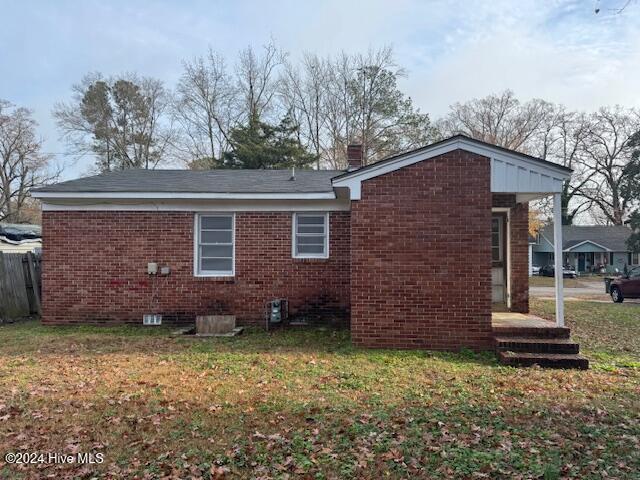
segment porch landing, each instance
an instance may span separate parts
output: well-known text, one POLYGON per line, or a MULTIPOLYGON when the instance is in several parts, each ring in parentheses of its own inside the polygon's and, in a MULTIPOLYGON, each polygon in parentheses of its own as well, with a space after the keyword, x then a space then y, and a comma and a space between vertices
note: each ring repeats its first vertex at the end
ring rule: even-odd
POLYGON ((561 338, 568 338, 571 330, 567 327, 559 327, 553 322, 534 315, 511 312, 492 312, 492 329, 494 334, 525 335, 533 334, 539 336, 561 338))
POLYGON ((538 365, 542 367, 587 369, 589 364, 588 359, 579 354, 579 345, 570 339, 570 329, 566 327, 558 327, 555 323, 533 315, 510 312, 492 312, 492 327, 495 347, 499 360, 503 364, 513 366, 529 366, 538 365))

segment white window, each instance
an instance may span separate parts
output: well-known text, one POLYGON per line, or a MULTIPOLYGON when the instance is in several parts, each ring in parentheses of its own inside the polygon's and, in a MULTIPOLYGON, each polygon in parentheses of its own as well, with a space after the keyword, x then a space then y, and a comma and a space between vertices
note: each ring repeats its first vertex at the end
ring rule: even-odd
POLYGON ((196 216, 195 249, 195 275, 200 276, 234 276, 234 243, 235 239, 234 230, 235 219, 233 214, 201 214, 196 216))
POLYGON ((640 265, 640 253, 630 253, 629 256, 629 263, 632 265, 640 265))
POLYGON ((294 258, 328 258, 329 254, 329 213, 296 213, 293 217, 293 232, 292 253, 294 258))

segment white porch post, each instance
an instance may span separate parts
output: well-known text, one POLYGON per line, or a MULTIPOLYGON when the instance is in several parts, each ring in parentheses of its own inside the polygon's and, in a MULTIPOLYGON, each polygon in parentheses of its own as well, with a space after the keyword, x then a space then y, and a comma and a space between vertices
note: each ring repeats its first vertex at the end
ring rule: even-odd
POLYGON ((555 290, 556 300, 556 324, 559 328, 564 326, 564 312, 563 289, 563 260, 562 221, 561 198, 561 193, 555 193, 553 197, 553 211, 554 233, 555 290))

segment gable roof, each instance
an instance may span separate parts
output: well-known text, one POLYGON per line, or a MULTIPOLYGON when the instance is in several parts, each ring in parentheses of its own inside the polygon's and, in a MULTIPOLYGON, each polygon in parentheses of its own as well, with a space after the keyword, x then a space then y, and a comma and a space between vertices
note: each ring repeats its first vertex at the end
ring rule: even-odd
POLYGON ((516 193, 518 201, 527 201, 554 193, 560 193, 564 181, 570 178, 572 169, 518 152, 470 138, 464 135, 456 135, 449 138, 415 150, 396 155, 356 170, 344 173, 333 179, 333 186, 339 188, 349 188, 351 200, 361 199, 361 185, 363 181, 393 172, 407 166, 434 158, 459 149, 491 159, 491 192, 516 193))
MULTIPOLYGON (((624 252, 629 251, 625 241, 629 238, 631 232, 630 228, 623 226, 582 226, 572 225, 572 226, 562 226, 563 242, 563 251, 569 251, 584 243, 588 242, 607 250, 614 252, 624 252)), ((540 232, 550 244, 553 244, 553 224, 544 227, 540 232)))
POLYGON ((395 161, 399 159, 407 156, 421 153, 453 141, 462 141, 480 146, 485 148, 489 148, 510 155, 520 157, 526 160, 539 163, 548 167, 557 168, 564 171, 569 174, 574 171, 567 167, 503 147, 472 138, 463 134, 458 134, 422 147, 385 158, 379 161, 353 171, 347 171, 336 177, 335 180, 359 174, 395 161))
POLYGON ((44 199, 98 199, 102 198, 121 199, 329 199, 336 199, 334 187, 350 187, 352 199, 359 199, 361 181, 456 149, 462 149, 491 158, 492 168, 491 188, 495 192, 516 192, 522 195, 555 192, 561 188, 562 182, 570 176, 571 170, 566 167, 460 135, 456 135, 445 140, 408 152, 388 158, 351 172, 336 170, 297 170, 292 181, 292 170, 229 170, 225 169, 198 171, 186 170, 122 170, 68 181, 32 190, 32 197, 44 199))
POLYGON ((143 170, 134 169, 111 172, 64 182, 32 190, 35 198, 99 198, 103 197, 118 198, 146 198, 150 197, 165 198, 244 198, 268 197, 272 195, 288 195, 294 198, 336 198, 330 179, 343 172, 332 170, 296 170, 294 180, 291 170, 234 170, 224 169, 200 171, 186 170, 143 170))

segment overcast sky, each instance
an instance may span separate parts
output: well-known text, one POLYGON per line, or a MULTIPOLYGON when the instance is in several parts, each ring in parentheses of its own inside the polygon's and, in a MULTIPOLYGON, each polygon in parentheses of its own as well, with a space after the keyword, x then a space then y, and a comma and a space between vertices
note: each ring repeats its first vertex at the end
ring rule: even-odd
MULTIPOLYGON (((329 55, 343 50, 352 53, 386 45, 393 45, 398 63, 408 71, 401 85, 420 109, 435 118, 446 112, 449 104, 511 88, 522 99, 537 97, 564 104, 571 108, 590 110, 606 104, 640 105, 640 2, 633 0, 620 15, 615 12, 627 0, 489 0, 485 1, 421 0, 343 0, 310 2, 300 1, 206 1, 26 0, 20 1, 0 0, 2 23, 0 30, 0 98, 34 110, 48 152, 56 153, 60 162, 69 162, 50 113, 55 101, 70 99, 70 87, 90 71, 99 71, 107 75, 128 72, 157 77, 172 88, 181 72, 181 60, 205 53, 209 45, 232 61, 239 50, 249 45, 258 47, 272 39, 294 58, 306 51, 329 55)), ((66 169, 65 178, 73 178, 86 172, 93 159, 86 157, 66 169)))

